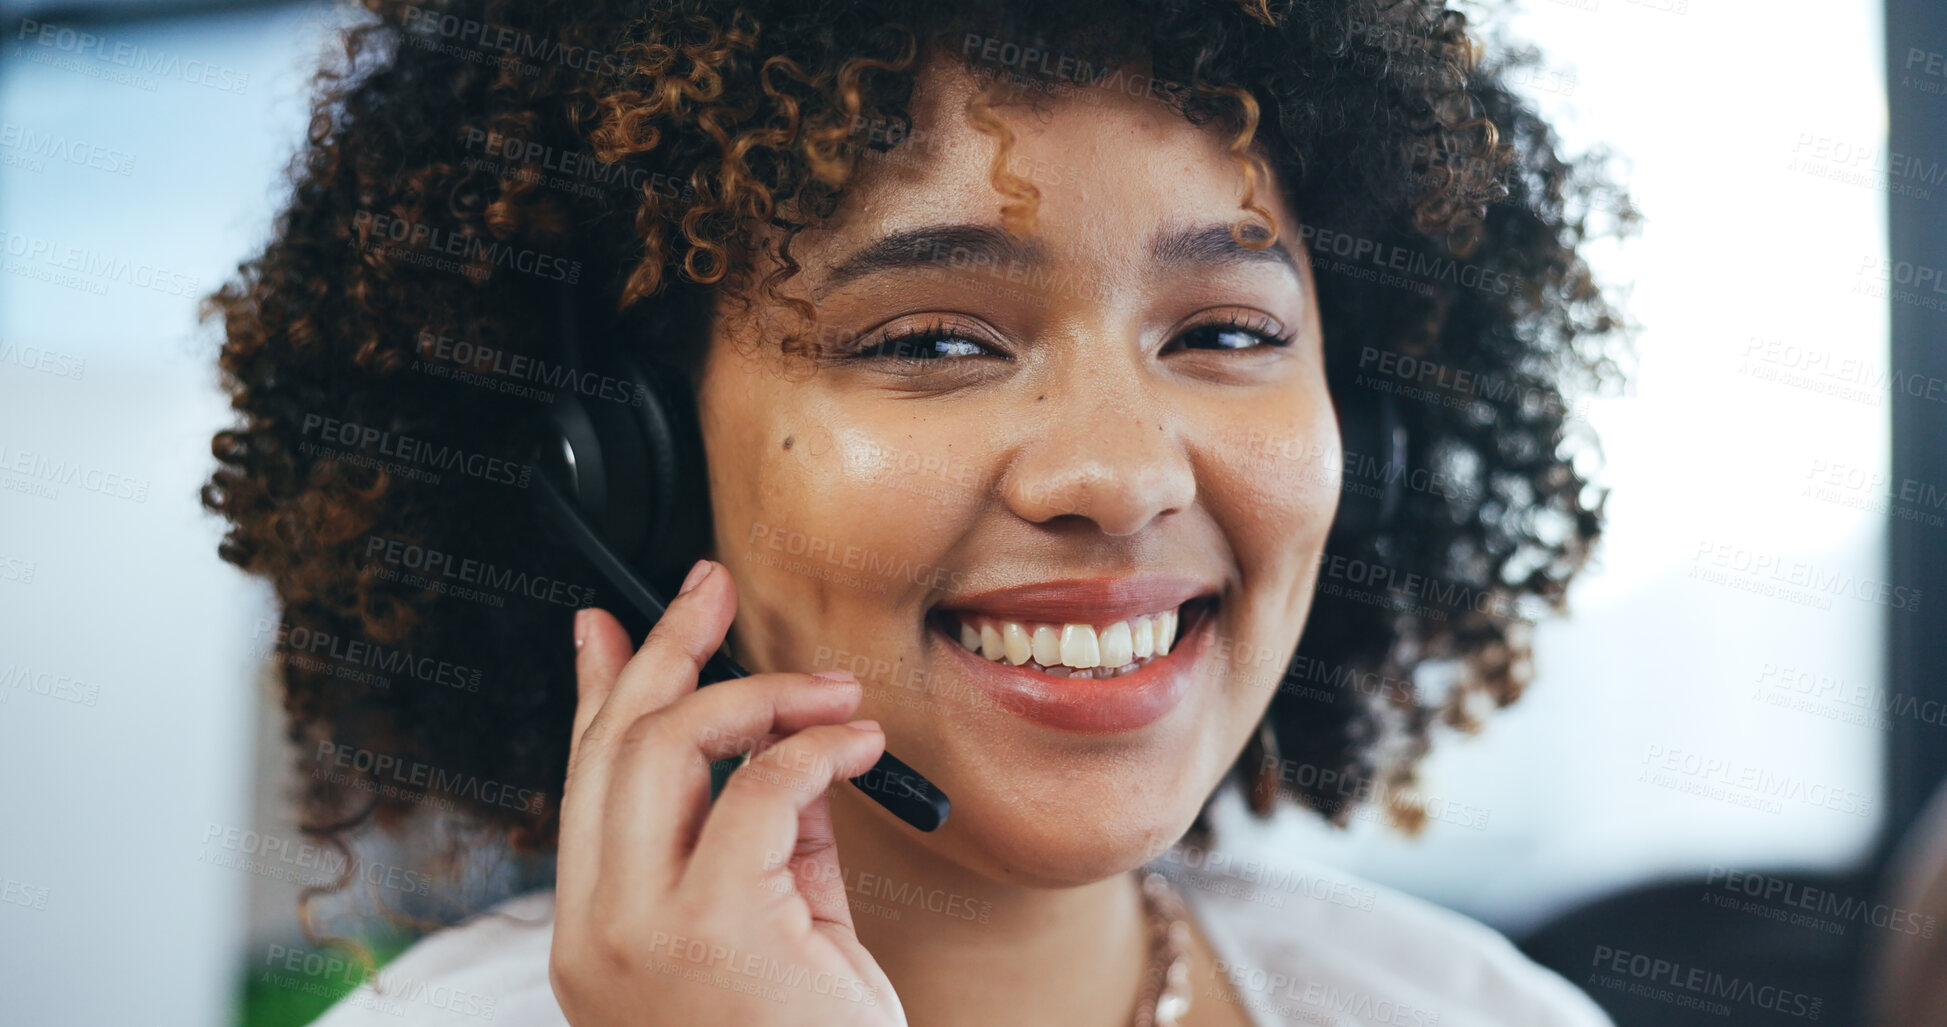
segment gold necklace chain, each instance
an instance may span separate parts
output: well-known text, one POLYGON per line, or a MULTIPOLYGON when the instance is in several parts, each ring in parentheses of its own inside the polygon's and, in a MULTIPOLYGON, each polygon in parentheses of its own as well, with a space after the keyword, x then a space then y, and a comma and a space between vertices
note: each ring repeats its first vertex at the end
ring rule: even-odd
POLYGON ((1160 872, 1146 871, 1141 886, 1151 959, 1145 973, 1131 1027, 1176 1027, 1187 1012, 1191 1001, 1190 958, 1190 931, 1183 899, 1160 872))

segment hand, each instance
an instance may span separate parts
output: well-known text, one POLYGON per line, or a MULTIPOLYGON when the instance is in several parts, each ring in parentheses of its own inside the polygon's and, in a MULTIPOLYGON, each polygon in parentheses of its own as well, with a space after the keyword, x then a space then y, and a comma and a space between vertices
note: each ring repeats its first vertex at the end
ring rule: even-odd
POLYGON ((759 674, 697 688, 699 668, 720 645, 736 611, 736 589, 725 567, 701 561, 639 651, 630 655, 627 634, 610 614, 590 609, 578 615, 578 701, 561 816, 550 982, 565 1016, 576 1027, 719 1024, 904 1025, 903 1009, 884 974, 857 938, 837 860, 827 788, 872 767, 884 748, 884 735, 874 721, 852 721, 862 690, 851 675, 759 674), (715 805, 711 804, 709 762, 754 749, 762 750, 732 775, 715 805))

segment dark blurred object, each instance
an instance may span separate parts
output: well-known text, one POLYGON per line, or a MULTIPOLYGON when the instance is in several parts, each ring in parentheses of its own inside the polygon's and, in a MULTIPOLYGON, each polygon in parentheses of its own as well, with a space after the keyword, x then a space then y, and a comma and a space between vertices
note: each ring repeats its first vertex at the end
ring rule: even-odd
POLYGON ((1889 869, 1882 903, 1892 908, 1913 911, 1922 929, 1917 933, 1890 933, 1878 939, 1870 953, 1866 1001, 1876 1027, 1947 1024, 1947 937, 1941 933, 1947 922, 1947 786, 1938 790, 1927 810, 1899 848, 1889 869))
MULTIPOLYGON (((1864 998, 1883 1027, 1947 1024, 1947 944, 1938 936, 1947 917, 1947 746, 1938 718, 1898 718, 1888 742, 1888 814, 1880 851, 1884 904, 1934 918, 1932 929, 1918 935, 1888 933, 1875 939, 1864 998)), ((1940 601, 1942 581, 1947 579, 1947 532, 1910 518, 1890 518, 1887 573, 1932 593, 1927 604, 1888 617, 1887 693, 1915 703, 1947 703, 1947 606, 1940 601)), ((1935 0, 1886 0, 1887 152, 1938 157, 1947 151, 1947 95, 1915 85, 1913 72, 1937 65, 1947 32, 1947 5, 1935 0)), ((1932 392, 1895 388, 1891 394, 1892 481, 1938 487, 1947 482, 1947 411, 1932 392)), ((1938 288, 1890 303, 1890 364, 1912 380, 1934 382, 1947 378, 1947 310, 1940 309, 1938 288)), ((1928 195, 1887 190, 1890 267, 1931 270, 1936 276, 1947 266, 1947 207, 1928 195)))
MULTIPOLYGON (((1936 495, 1947 486, 1947 407, 1937 385, 1947 378, 1947 292, 1938 280, 1926 285, 1923 273, 1939 278, 1947 267, 1947 207, 1933 191, 1888 189, 1889 364, 1907 384, 1890 389, 1890 489, 1936 495)), ((1886 620, 1886 694, 1925 710, 1947 700, 1947 609, 1947 530, 1906 515, 1889 517, 1886 578, 1919 590, 1924 599, 1905 609, 1889 611, 1886 620)), ((1932 165, 1947 155, 1947 95, 1937 91, 1947 77, 1924 74, 1930 61, 1936 69, 1947 44, 1947 4, 1937 0, 1886 0, 1887 153, 1921 155, 1932 165)), ((1881 867, 1893 844, 1905 835, 1947 776, 1947 748, 1938 716, 1895 717, 1888 741, 1885 823, 1879 854, 1881 867)))
MULTIPOLYGON (((77 24, 96 21, 163 17, 190 13, 254 7, 283 6, 291 1, 273 2, 269 0, 0 0, 0 23, 10 34, 18 30, 20 21, 27 19, 48 23, 77 24)), ((325 0, 317 0, 319 6, 330 6, 325 0)))
POLYGON ((1714 871, 1708 877, 1642 886, 1582 907, 1519 939, 1522 951, 1588 992, 1621 1027, 1748 1027, 1813 1023, 1861 1024, 1861 966, 1872 934, 1884 932, 1872 923, 1874 889, 1866 876, 1714 871))

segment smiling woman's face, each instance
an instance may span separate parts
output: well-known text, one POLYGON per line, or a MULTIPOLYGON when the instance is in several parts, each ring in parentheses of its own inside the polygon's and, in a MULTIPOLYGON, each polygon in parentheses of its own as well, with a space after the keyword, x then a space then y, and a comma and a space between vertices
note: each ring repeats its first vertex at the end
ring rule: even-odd
POLYGON ((740 660, 755 670, 852 669, 866 686, 861 714, 885 725, 889 749, 933 779, 954 801, 950 823, 919 843, 992 879, 1059 884, 1095 880, 1136 866, 1178 838, 1256 726, 1302 629, 1338 492, 1339 440, 1328 394, 1309 266, 1275 183, 1261 183, 1256 198, 1276 216, 1280 246, 1251 250, 1232 242, 1246 185, 1221 126, 1193 126, 1158 102, 1106 90, 996 111, 1014 133, 1012 169, 1041 190, 1036 232, 1010 241, 988 173, 998 144, 962 113, 981 80, 947 63, 922 75, 912 99, 913 139, 861 166, 833 217, 796 237, 791 253, 804 269, 781 290, 814 303, 825 357, 785 356, 777 343, 800 324, 786 306, 753 293, 749 312, 721 303, 698 391, 719 558, 732 572, 742 604, 730 637, 740 660))

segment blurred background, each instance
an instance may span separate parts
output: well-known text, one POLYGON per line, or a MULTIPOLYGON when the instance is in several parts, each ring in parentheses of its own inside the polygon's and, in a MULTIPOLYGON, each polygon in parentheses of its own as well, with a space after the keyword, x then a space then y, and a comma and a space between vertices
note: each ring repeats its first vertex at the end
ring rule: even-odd
MULTIPOLYGON (((1458 6, 1493 28, 1491 53, 1539 45, 1545 58, 1522 82, 1576 149, 1607 152, 1643 219, 1635 239, 1595 253, 1597 269, 1644 328, 1631 395, 1591 401, 1581 413, 1604 441, 1611 521, 1597 566, 1572 593, 1573 617, 1541 628, 1536 685, 1477 738, 1443 738, 1424 774, 1433 820, 1422 838, 1406 841, 1369 817, 1340 832, 1290 814, 1265 838, 1483 919, 1596 996, 1621 1024, 1768 1023, 1796 1018, 1750 1005, 1708 1015, 1590 984, 1598 948, 1689 958, 1822 997, 1826 1022, 1853 1023, 1863 977, 1884 947, 1910 934, 1895 913, 1901 848, 1947 769, 1947 593, 1947 358, 1942 355, 1947 179, 1947 4, 1894 1, 1530 0, 1458 6)), ((215 371, 216 326, 199 324, 196 303, 261 246, 282 200, 285 167, 306 126, 309 75, 350 12, 324 4, 0 2, 0 599, 0 778, 13 784, 0 844, 0 990, 8 1024, 304 1024, 358 977, 290 956, 310 951, 296 914, 302 888, 331 877, 328 855, 294 856, 303 842, 283 804, 290 766, 266 669, 276 620, 267 588, 216 559, 221 524, 197 506, 213 431, 230 423, 215 371)), ((451 903, 517 890, 524 870, 483 856, 451 903)))

